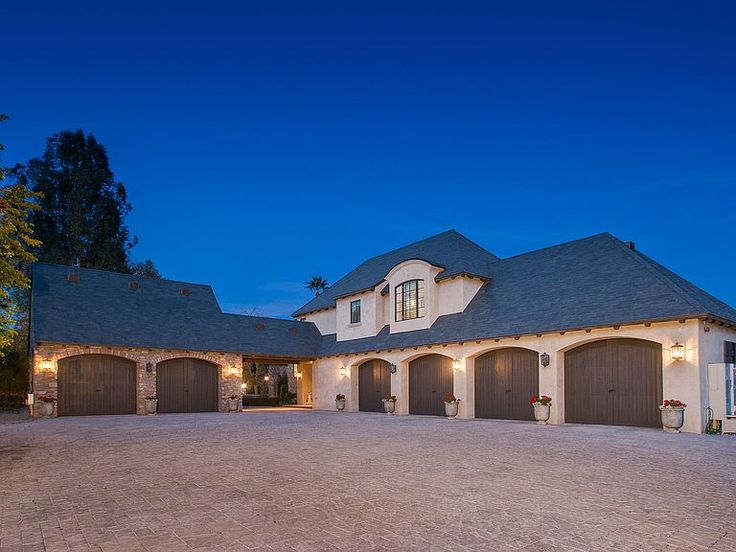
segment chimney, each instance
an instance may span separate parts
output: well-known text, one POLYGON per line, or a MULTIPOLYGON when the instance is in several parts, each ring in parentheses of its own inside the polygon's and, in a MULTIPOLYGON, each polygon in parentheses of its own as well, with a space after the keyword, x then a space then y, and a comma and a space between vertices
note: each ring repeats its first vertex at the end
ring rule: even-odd
POLYGON ((624 243, 626 247, 631 250, 635 250, 635 243, 632 241, 628 241, 624 243))

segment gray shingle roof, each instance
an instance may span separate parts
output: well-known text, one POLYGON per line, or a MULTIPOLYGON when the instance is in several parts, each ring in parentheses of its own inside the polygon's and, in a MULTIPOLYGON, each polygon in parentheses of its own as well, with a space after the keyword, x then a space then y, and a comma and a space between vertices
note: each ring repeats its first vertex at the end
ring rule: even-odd
POLYGON ((238 315, 222 313, 210 286, 155 279, 82 268, 36 263, 33 268, 32 283, 31 326, 33 342, 46 342, 193 350, 281 356, 310 357, 316 351, 321 337, 314 324, 297 321, 238 315), (67 280, 68 273, 79 273, 80 280, 77 284, 67 280), (139 282, 139 289, 128 289, 129 282, 139 282), (189 295, 182 295, 181 289, 188 289, 189 295))
POLYGON ((336 298, 362 291, 372 289, 382 282, 385 275, 395 266, 408 259, 422 259, 433 265, 444 268, 437 278, 439 280, 464 273, 482 277, 488 277, 491 265, 499 259, 497 257, 454 230, 447 231, 367 260, 336 282, 322 293, 297 310, 292 316, 296 317, 319 310, 334 307, 336 298))
POLYGON ((379 283, 371 280, 377 273, 381 277, 399 262, 411 258, 421 258, 446 267, 444 274, 467 272, 489 279, 463 313, 439 317, 430 329, 390 334, 386 326, 376 337, 337 342, 335 335, 321 336, 313 323, 222 313, 211 288, 207 286, 38 263, 33 268, 31 323, 31 342, 44 342, 199 350, 303 358, 433 344, 569 330, 646 321, 712 316, 736 323, 735 310, 607 233, 500 260, 455 232, 451 231, 367 261, 325 292, 324 305, 349 289, 359 290, 379 283), (79 283, 67 282, 69 272, 80 273, 79 283), (440 246, 442 255, 432 254, 431 244, 440 246), (129 289, 128 282, 140 282, 140 289, 129 289), (188 296, 180 294, 183 287, 191 290, 188 296))

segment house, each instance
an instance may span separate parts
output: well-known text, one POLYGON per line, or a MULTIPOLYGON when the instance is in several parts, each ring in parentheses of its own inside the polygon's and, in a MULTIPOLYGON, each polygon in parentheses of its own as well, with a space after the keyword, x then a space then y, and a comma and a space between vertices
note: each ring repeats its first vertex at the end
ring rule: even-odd
POLYGON ((551 423, 573 422, 658 427, 658 406, 664 398, 677 398, 688 404, 685 431, 702 432, 706 421, 708 363, 728 361, 736 345, 736 311, 639 252, 634 245, 604 233, 502 260, 452 229, 366 261, 293 313, 295 321, 221 313, 211 287, 40 263, 33 270, 31 321, 34 393, 58 395, 58 414, 143 413, 143 397, 158 392, 160 411, 223 410, 225 396, 239 392, 243 362, 291 363, 297 378, 298 403, 333 411, 335 394, 345 394, 349 411, 382 411, 381 399, 389 393, 398 396, 397 414, 443 415, 443 395, 452 393, 461 399, 459 418, 532 419, 529 396, 541 393, 553 397, 551 423))

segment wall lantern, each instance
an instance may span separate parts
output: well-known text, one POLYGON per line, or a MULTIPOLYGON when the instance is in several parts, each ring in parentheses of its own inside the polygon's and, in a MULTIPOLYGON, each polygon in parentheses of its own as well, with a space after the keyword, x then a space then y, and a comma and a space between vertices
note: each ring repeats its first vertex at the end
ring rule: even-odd
POLYGON ((293 365, 292 363, 292 368, 294 377, 297 378, 299 377, 298 364, 294 363, 293 365))
POLYGON ((393 374, 397 372, 397 365, 395 364, 390 364, 390 373, 392 373, 393 374))
POLYGON ((301 379, 302 375, 302 372, 298 371, 295 374, 296 379, 301 379))
POLYGON ((462 361, 458 359, 454 359, 452 363, 452 367, 454 371, 460 370, 462 367, 462 361))
POLYGON ((346 377, 347 375, 347 369, 345 366, 341 366, 339 370, 339 373, 341 377, 346 377))
POLYGON ((268 382, 270 378, 268 377, 270 376, 264 376, 264 382, 268 382))
POLYGON ((53 369, 53 361, 48 359, 46 359, 41 361, 41 369, 47 371, 52 371, 53 369))
POLYGON ((145 368, 147 373, 152 373, 153 371, 153 366, 154 368, 153 362, 150 362, 150 361, 146 363, 145 368))
POLYGON ((247 388, 247 382, 246 384, 245 382, 241 384, 241 388, 244 392, 247 388))
POLYGON ((545 367, 549 366, 550 362, 550 355, 545 352, 540 355, 540 362, 543 367, 545 367))
POLYGON ((671 346, 670 350, 671 356, 672 361, 679 361, 684 360, 685 356, 685 346, 677 341, 675 344, 671 346))

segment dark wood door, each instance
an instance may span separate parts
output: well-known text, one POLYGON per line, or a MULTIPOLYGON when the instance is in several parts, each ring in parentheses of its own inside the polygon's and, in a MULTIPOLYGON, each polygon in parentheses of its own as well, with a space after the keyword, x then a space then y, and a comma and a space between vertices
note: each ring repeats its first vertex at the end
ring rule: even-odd
POLYGON ((391 393, 391 381, 390 364, 385 361, 376 359, 368 361, 360 365, 358 369, 359 377, 359 411, 382 412, 384 411, 382 400, 391 393))
POLYGON ((123 358, 106 355, 81 355, 60 360, 58 364, 58 402, 57 407, 58 415, 91 415, 136 414, 136 366, 134 362, 123 358))
POLYGON ((162 413, 218 411, 218 367, 211 363, 197 359, 183 358, 170 360, 158 363, 156 377, 157 394, 159 398, 158 405, 158 411, 162 413))
POLYGON ((660 344, 642 340, 623 338, 590 342, 565 353, 565 414, 567 422, 654 427, 660 427, 658 406, 662 401, 662 349, 660 344))
POLYGON ((444 396, 449 393, 453 393, 453 380, 452 359, 438 354, 430 354, 417 359, 409 363, 409 414, 444 416, 444 396))
POLYGON ((539 358, 536 352, 521 348, 504 348, 484 354, 475 360, 475 416, 479 418, 488 418, 522 420, 534 420, 533 411, 530 402, 530 397, 539 393, 539 358))

